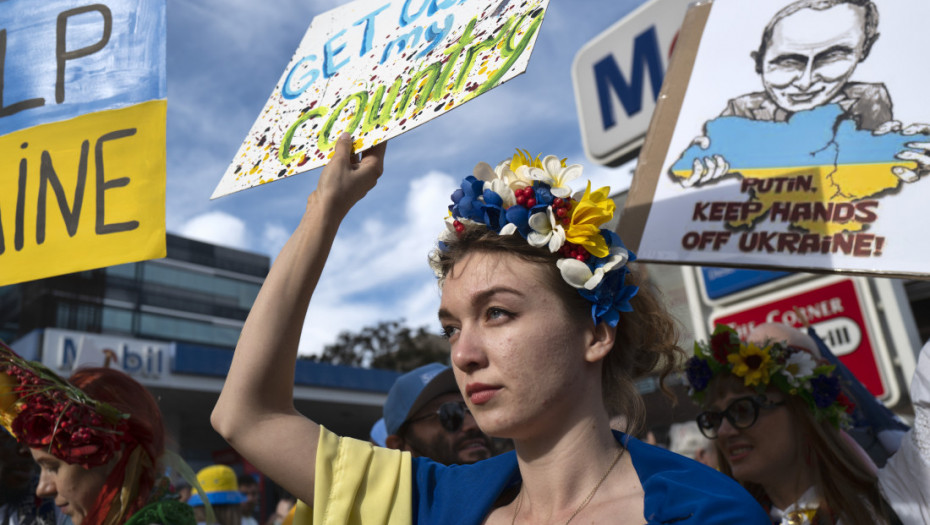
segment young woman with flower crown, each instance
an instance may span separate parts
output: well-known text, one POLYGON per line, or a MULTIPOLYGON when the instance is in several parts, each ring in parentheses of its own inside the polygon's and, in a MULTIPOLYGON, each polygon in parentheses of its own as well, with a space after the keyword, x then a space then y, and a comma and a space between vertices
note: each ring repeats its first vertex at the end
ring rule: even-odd
POLYGON ((40 364, 24 360, 0 342, 0 423, 19 441, 27 446, 40 469, 40 478, 36 490, 37 497, 52 499, 74 525, 192 525, 196 524, 191 508, 168 496, 168 479, 161 476, 158 462, 165 451, 165 437, 161 414, 156 401, 145 388, 125 373, 107 368, 81 368, 66 381, 40 364))
POLYGON ((573 196, 566 183, 580 175, 581 166, 567 166, 552 156, 541 161, 521 154, 495 168, 481 163, 454 194, 447 229, 430 261, 440 277, 442 296, 439 317, 452 346, 451 362, 469 410, 486 433, 514 439, 515 451, 473 464, 447 467, 403 452, 377 448, 366 442, 336 436, 293 410, 292 382, 299 335, 307 307, 342 217, 373 187, 382 170, 384 145, 376 146, 356 160, 351 153, 351 138, 342 136, 312 195, 300 224, 276 260, 244 326, 227 380, 212 416, 213 425, 242 455, 290 492, 313 506, 313 523, 416 524, 612 523, 741 524, 768 523, 763 511, 736 483, 700 464, 611 431, 610 416, 621 413, 634 423, 642 420, 643 406, 632 380, 657 368, 668 373, 679 354, 672 320, 648 291, 639 287, 627 264, 633 257, 613 233, 599 228, 613 216, 614 206, 604 189, 573 196))
POLYGON ((721 470, 736 479, 768 510, 773 522, 788 525, 925 525, 930 517, 930 413, 930 346, 924 348, 912 388, 912 397, 917 414, 916 428, 904 436, 902 447, 879 472, 865 453, 841 429, 849 423, 854 406, 844 392, 833 366, 816 354, 816 342, 792 328, 762 325, 749 335, 749 342, 741 341, 733 330, 719 325, 707 345, 695 344, 695 354, 685 366, 693 399, 707 410, 698 416, 698 424, 705 436, 715 440, 721 470))

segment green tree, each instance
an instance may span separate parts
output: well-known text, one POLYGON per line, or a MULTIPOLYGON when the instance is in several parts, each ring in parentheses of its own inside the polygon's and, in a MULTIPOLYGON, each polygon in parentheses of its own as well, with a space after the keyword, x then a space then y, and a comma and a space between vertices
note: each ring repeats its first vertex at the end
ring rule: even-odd
POLYGON ((340 333, 335 343, 325 347, 321 355, 304 357, 314 361, 342 365, 391 370, 405 372, 432 362, 449 363, 449 345, 447 340, 437 334, 431 334, 423 327, 412 329, 400 321, 383 321, 373 326, 365 327, 355 333, 347 331, 340 333))

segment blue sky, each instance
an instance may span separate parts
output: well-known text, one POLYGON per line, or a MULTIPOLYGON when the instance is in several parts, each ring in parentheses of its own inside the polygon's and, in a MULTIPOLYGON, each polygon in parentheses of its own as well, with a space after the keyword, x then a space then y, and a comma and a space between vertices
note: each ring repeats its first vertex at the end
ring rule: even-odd
MULTIPOLYGON (((384 175, 377 186, 346 218, 312 303, 299 351, 317 352, 344 330, 357 330, 382 320, 404 319, 408 325, 438 330, 436 315, 440 295, 425 259, 440 230, 451 193, 479 160, 493 165, 511 155, 517 147, 537 153, 558 155, 585 167, 585 176, 615 189, 629 186, 630 168, 611 169, 598 166, 584 156, 571 79, 571 63, 580 47, 637 7, 644 0, 551 0, 527 73, 440 117, 389 142, 384 175)), ((167 229, 173 233, 274 256, 296 226, 320 172, 316 170, 211 201, 210 196, 297 47, 313 17, 346 2, 315 0, 280 0, 265 3, 254 0, 168 0, 168 26, 167 229)))

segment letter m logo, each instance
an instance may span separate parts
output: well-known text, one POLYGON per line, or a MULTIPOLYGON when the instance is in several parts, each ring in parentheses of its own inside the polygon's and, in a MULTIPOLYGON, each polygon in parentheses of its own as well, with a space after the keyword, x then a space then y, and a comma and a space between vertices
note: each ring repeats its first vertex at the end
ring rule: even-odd
POLYGON ((629 118, 641 111, 644 82, 644 64, 648 69, 653 98, 657 100, 664 77, 664 73, 658 39, 655 26, 652 26, 635 37, 634 42, 632 62, 632 71, 629 83, 611 53, 593 65, 601 116, 604 130, 609 129, 617 124, 614 109, 614 100, 610 94, 615 94, 629 118))

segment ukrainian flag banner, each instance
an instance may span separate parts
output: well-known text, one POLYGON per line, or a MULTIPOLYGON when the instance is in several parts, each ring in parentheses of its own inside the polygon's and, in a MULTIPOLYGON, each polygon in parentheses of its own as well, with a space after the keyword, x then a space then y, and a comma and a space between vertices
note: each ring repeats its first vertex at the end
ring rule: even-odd
POLYGON ((0 285, 4 285, 83 270, 165 256, 166 88, 165 57, 165 0, 112 0, 76 7, 73 1, 8 0, 0 4, 0 86, 0 285))

